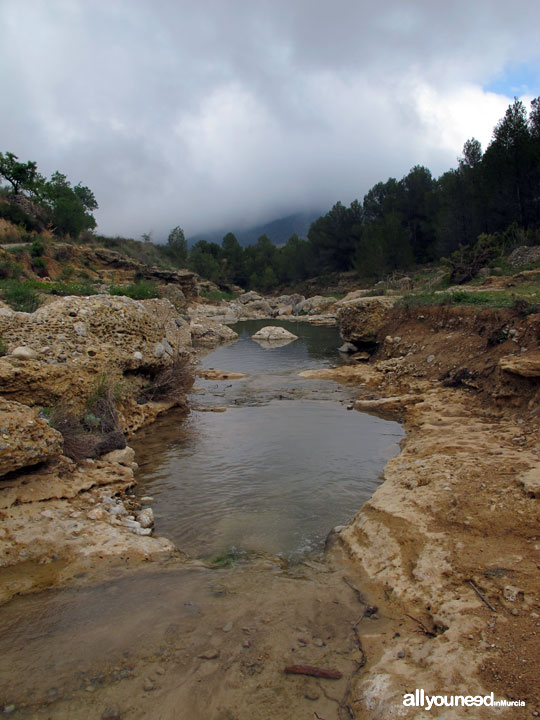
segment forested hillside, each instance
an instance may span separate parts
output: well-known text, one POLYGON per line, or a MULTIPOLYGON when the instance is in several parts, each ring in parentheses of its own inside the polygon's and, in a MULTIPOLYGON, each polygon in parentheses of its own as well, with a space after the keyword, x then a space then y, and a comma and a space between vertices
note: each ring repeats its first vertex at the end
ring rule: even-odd
POLYGON ((475 138, 466 141, 458 166, 435 179, 428 168, 416 166, 401 180, 391 178, 372 187, 361 201, 355 200, 348 208, 338 201, 330 211, 312 224, 306 241, 293 235, 283 247, 278 249, 263 235, 254 246, 242 249, 232 234, 227 235, 221 244, 199 242, 191 249, 190 262, 193 269, 217 282, 230 282, 266 291, 280 284, 293 283, 315 275, 355 269, 361 278, 378 279, 395 270, 406 270, 414 265, 454 255, 453 263, 466 262, 468 253, 473 264, 489 261, 496 252, 510 250, 516 243, 529 244, 540 242, 540 235, 533 231, 540 227, 540 97, 532 101, 529 114, 521 101, 515 100, 495 127, 492 139, 485 153, 475 138))
POLYGON ((417 265, 447 258, 452 281, 461 283, 471 278, 478 269, 517 246, 540 243, 540 97, 532 101, 530 111, 516 98, 494 129, 492 139, 485 152, 474 137, 466 142, 456 167, 435 178, 427 167, 415 166, 401 179, 390 178, 373 186, 361 200, 355 200, 348 207, 339 202, 311 224, 306 239, 294 234, 279 248, 263 233, 254 244, 244 247, 233 233, 227 233, 220 243, 200 240, 189 249, 181 226, 171 230, 166 245, 152 245, 150 236, 143 236, 143 242, 121 238, 108 238, 96 235, 93 215, 98 203, 90 189, 80 184, 72 187, 66 176, 56 172, 48 181, 40 175, 34 162, 22 163, 13 153, 0 154, 0 177, 9 184, 0 192, 0 216, 9 221, 19 234, 32 236, 44 230, 75 241, 104 245, 143 260, 175 268, 186 266, 221 286, 234 284, 267 292, 284 285, 292 285, 314 276, 353 270, 364 280, 377 280, 395 271, 405 272, 417 265))

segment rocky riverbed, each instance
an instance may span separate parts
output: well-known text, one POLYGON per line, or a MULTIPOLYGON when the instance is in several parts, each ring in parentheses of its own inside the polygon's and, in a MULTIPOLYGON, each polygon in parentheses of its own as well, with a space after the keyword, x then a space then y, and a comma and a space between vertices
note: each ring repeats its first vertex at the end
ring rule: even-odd
MULTIPOLYGON (((283 718, 290 709, 296 717, 313 717, 312 694, 324 700, 315 712, 326 718, 417 718, 417 710, 403 707, 402 696, 420 686, 429 694, 487 694, 526 701, 526 707, 509 710, 515 718, 529 718, 540 712, 538 691, 540 527, 538 523, 539 352, 540 317, 509 310, 479 311, 457 307, 393 309, 394 298, 365 298, 363 292, 322 306, 293 297, 269 300, 251 296, 221 305, 193 304, 187 311, 188 323, 165 301, 138 302, 112 298, 64 299, 30 315, 1 310, 1 334, 8 342, 8 354, 0 360, 3 432, 0 543, 3 598, 64 582, 83 572, 87 580, 104 576, 108 567, 154 558, 181 558, 170 542, 146 535, 126 492, 133 483, 133 456, 122 448, 77 463, 61 453, 62 440, 39 411, 44 406, 67 396, 82 406, 104 372, 129 387, 117 413, 124 437, 172 405, 141 397, 151 378, 170 365, 179 352, 191 352, 192 341, 210 344, 235 339, 226 325, 242 317, 288 318, 340 325, 352 357, 351 364, 314 373, 344 383, 351 391, 351 407, 402 420, 408 433, 399 456, 387 463, 383 483, 348 526, 335 531, 330 539, 335 584, 311 596, 328 614, 341 593, 345 607, 333 617, 328 636, 343 636, 336 654, 318 655, 309 652, 321 635, 320 622, 308 627, 308 619, 322 617, 310 600, 311 586, 284 583, 282 589, 271 586, 252 627, 273 627, 249 663, 243 664, 243 635, 235 636, 238 652, 197 639, 193 653, 177 639, 170 653, 155 648, 151 678, 144 679, 134 664, 127 672, 126 692, 105 694, 90 704, 84 687, 55 717, 82 717, 89 706, 96 717, 121 717, 129 696, 151 704, 131 706, 129 717, 174 717, 179 701, 201 717, 201 705, 189 705, 195 681, 205 688, 200 702, 218 718, 283 718), (282 677, 285 648, 290 659, 293 647, 302 662, 336 663, 349 652, 345 684, 334 693, 325 683, 305 681, 300 689, 282 677), (297 597, 289 615, 280 611, 285 597, 297 597), (178 668, 190 681, 177 691, 178 668), (102 699, 120 703, 108 716, 102 699)), ((228 575, 224 583, 236 603, 251 581, 228 575)), ((246 604, 221 627, 251 628, 246 604)), ((431 710, 433 717, 462 718, 462 709, 431 710)), ((490 709, 474 708, 474 718, 493 717, 490 709)), ((211 626, 209 638, 222 636, 211 626)), ((189 632, 201 632, 197 622, 189 632)))

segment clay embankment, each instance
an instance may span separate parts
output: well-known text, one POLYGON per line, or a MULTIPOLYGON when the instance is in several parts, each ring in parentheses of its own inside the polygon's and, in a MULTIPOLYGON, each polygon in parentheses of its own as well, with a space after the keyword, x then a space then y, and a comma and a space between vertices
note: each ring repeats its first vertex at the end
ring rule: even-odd
POLYGON ((121 296, 64 297, 28 315, 0 307, 0 332, 7 354, 0 358, 0 563, 2 578, 0 599, 55 583, 90 569, 96 558, 142 558, 175 551, 171 542, 151 536, 151 511, 135 516, 136 509, 120 499, 133 482, 134 455, 125 438, 172 406, 185 404, 185 391, 189 383, 188 363, 191 353, 191 335, 189 327, 168 300, 135 301, 121 296))
MULTIPOLYGON (((387 463, 383 483, 349 525, 336 536, 361 571, 361 579, 395 620, 399 641, 386 637, 367 640, 373 660, 354 689, 358 717, 395 718, 396 706, 407 717, 416 717, 417 710, 401 707, 401 695, 420 687, 433 694, 486 694, 494 691, 495 697, 525 700, 526 708, 511 708, 512 717, 530 717, 540 711, 538 660, 540 656, 540 523, 539 416, 540 384, 539 315, 521 316, 508 310, 484 311, 460 307, 394 309, 376 317, 366 334, 365 300, 355 309, 354 302, 340 313, 343 337, 362 348, 364 342, 375 350, 372 361, 324 372, 328 376, 361 388, 361 394, 354 404, 358 409, 388 413, 403 420, 408 433, 399 456, 387 463)), ((461 709, 443 711, 445 718, 463 717, 461 709)), ((490 717, 493 710, 475 708, 475 717, 490 717)))

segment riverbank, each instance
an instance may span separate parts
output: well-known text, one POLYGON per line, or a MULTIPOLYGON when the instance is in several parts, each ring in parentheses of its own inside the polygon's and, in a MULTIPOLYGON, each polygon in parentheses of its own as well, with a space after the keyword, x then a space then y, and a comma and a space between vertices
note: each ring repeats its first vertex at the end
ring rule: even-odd
MULTIPOLYGON (((469 308, 425 307, 390 312, 377 332, 378 348, 370 364, 350 366, 311 375, 328 377, 361 388, 363 397, 354 403, 357 409, 402 419, 407 432, 400 455, 386 465, 383 483, 348 526, 335 536, 358 568, 360 585, 369 589, 391 613, 407 620, 399 632, 405 650, 397 655, 392 647, 382 648, 380 656, 356 683, 355 693, 359 717, 391 717, 403 694, 421 686, 428 694, 479 694, 526 701, 526 708, 512 708, 512 717, 530 717, 539 711, 537 659, 540 655, 540 608, 538 600, 540 557, 538 514, 538 358, 537 343, 540 315, 521 316, 511 311, 481 311, 469 308), (377 687, 379 702, 375 711, 364 702, 377 687)), ((446 711, 445 717, 462 717, 462 710, 446 711)), ((476 709, 474 717, 490 716, 490 710, 476 709)), ((400 708, 401 717, 416 717, 415 712, 400 708)))

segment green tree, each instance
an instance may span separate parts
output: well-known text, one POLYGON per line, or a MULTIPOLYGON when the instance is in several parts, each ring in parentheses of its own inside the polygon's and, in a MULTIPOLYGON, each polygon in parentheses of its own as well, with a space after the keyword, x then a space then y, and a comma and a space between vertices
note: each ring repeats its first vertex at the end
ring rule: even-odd
POLYGON ((37 171, 37 164, 31 160, 26 163, 19 162, 17 157, 14 153, 6 152, 5 155, 0 152, 0 175, 11 184, 13 192, 16 195, 23 191, 34 193, 37 189, 44 179, 37 171))
POLYGON ((227 282, 245 286, 247 279, 245 264, 244 251, 242 247, 233 233, 227 233, 222 240, 221 251, 221 255, 224 262, 224 275, 227 282))
POLYGON ((51 179, 43 184, 41 190, 42 200, 50 210, 52 220, 58 232, 70 235, 77 238, 83 230, 90 230, 96 228, 96 222, 92 214, 93 210, 97 209, 98 205, 93 194, 89 189, 79 184, 73 188, 65 175, 57 171, 51 175, 51 179))
POLYGON ((189 255, 189 260, 188 264, 191 270, 219 285, 223 281, 222 274, 222 264, 219 255, 219 245, 202 240, 193 246, 189 255), (214 248, 217 248, 217 255, 214 248))
POLYGON ((260 289, 264 292, 268 292, 272 289, 276 287, 277 283, 277 279, 274 271, 271 266, 266 266, 263 271, 260 281, 260 289))
POLYGON ((171 230, 168 236, 166 249, 166 253, 173 263, 178 266, 182 266, 186 264, 188 253, 188 248, 183 229, 178 226, 171 230))

